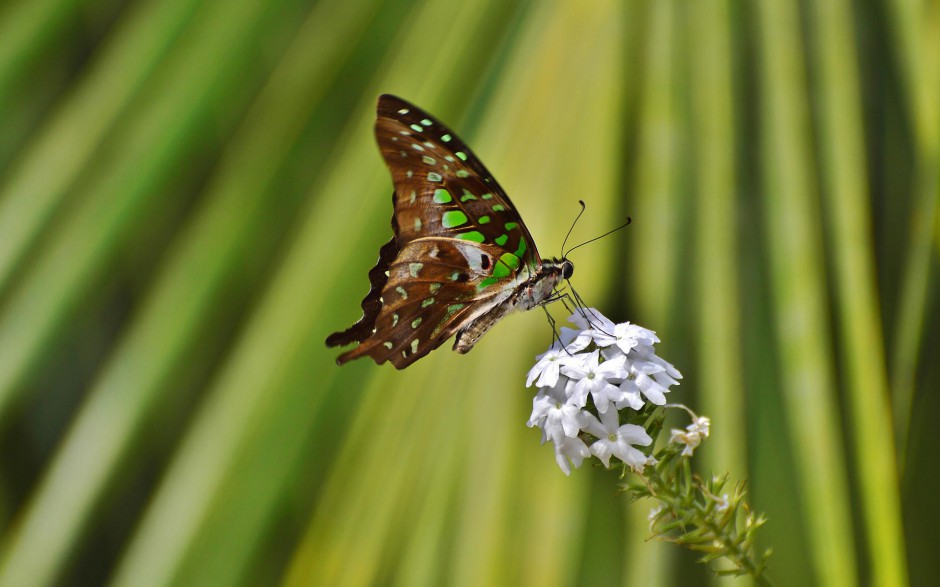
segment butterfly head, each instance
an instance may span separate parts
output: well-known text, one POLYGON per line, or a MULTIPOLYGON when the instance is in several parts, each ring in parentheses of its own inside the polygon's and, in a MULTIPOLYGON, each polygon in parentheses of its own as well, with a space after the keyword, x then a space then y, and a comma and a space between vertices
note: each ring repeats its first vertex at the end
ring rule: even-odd
POLYGON ((543 269, 554 277, 559 281, 570 279, 573 274, 574 266, 572 262, 563 256, 562 258, 542 259, 543 269))
POLYGON ((543 259, 542 264, 542 271, 552 284, 553 288, 558 285, 561 281, 570 279, 574 271, 574 264, 566 258, 559 258, 543 259))

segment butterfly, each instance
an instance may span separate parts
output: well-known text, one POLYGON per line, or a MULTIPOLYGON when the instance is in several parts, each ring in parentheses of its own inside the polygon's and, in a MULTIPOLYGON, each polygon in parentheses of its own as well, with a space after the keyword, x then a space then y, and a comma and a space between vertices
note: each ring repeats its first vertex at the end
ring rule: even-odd
POLYGON ((360 343, 337 358, 338 365, 367 355, 379 364, 389 361, 398 369, 405 368, 456 335, 453 350, 466 354, 501 317, 518 310, 529 310, 552 300, 556 285, 573 274, 573 264, 565 258, 544 260, 539 255, 531 235, 505 192, 469 148, 455 133, 426 112, 400 98, 384 94, 378 98, 375 136, 394 183, 392 228, 395 235, 380 249, 378 262, 369 273, 371 289, 362 302, 363 317, 348 329, 330 335, 325 342, 330 347, 360 343))

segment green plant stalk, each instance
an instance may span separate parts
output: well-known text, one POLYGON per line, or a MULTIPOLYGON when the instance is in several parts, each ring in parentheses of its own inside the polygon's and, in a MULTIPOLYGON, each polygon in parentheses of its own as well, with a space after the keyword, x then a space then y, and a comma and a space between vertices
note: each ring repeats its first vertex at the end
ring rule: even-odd
MULTIPOLYGON (((159 67, 173 50, 174 43, 193 19, 202 2, 198 0, 154 0, 134 5, 111 36, 104 41, 97 60, 90 65, 89 71, 70 86, 62 103, 49 117, 19 155, 16 163, 0 185, 0 243, 0 296, 13 287, 12 279, 16 270, 29 255, 57 210, 80 194, 75 185, 93 163, 95 155, 129 109, 133 107, 159 67)), ((33 9, 50 3, 46 2, 18 2, 9 5, 33 9)), ((1 51, 14 45, 9 36, 0 36, 4 41, 1 51)), ((61 8, 46 8, 51 13, 58 13, 61 8)), ((4 82, 0 71, 0 93, 4 82)))
POLYGON ((696 272, 698 296, 699 372, 702 413, 721 414, 722 434, 710 440, 703 454, 709 467, 716 470, 732 470, 744 475, 747 470, 747 443, 739 440, 746 437, 746 401, 742 380, 741 351, 737 268, 741 265, 737 255, 738 245, 737 188, 735 172, 734 112, 737 99, 732 86, 731 14, 728 0, 702 0, 688 4, 687 18, 690 40, 691 111, 694 152, 693 160, 696 189, 696 272))
POLYGON ((855 443, 856 470, 861 482, 861 493, 873 585, 900 586, 908 584, 898 480, 893 434, 873 434, 872 430, 887 431, 893 428, 880 316, 877 299, 873 231, 868 200, 860 86, 854 46, 853 16, 849 3, 841 0, 812 3, 816 49, 813 53, 819 72, 817 84, 822 112, 820 116, 823 194, 828 210, 826 216, 832 236, 837 302, 834 306, 840 310, 840 349, 845 365, 847 395, 852 409, 850 421, 855 443))
MULTIPOLYGON (((737 484, 729 497, 721 499, 718 495, 727 483, 728 475, 712 478, 708 483, 693 474, 690 459, 681 455, 679 445, 671 443, 655 454, 658 463, 637 474, 643 482, 625 484, 623 488, 630 493, 634 500, 648 496, 666 507, 650 518, 655 538, 704 553, 700 561, 705 564, 721 559, 727 560, 734 568, 715 570, 718 575, 748 576, 760 585, 771 585, 764 573, 770 550, 758 560, 752 559, 752 549, 756 532, 765 522, 764 517, 753 518, 744 499, 746 495, 742 483, 737 484), (718 511, 718 503, 724 504, 725 511, 718 511), (742 515, 743 529, 738 527, 742 515), (667 514, 673 521, 664 520, 667 514)), ((655 413, 658 408, 648 408, 644 412, 655 413)), ((623 475, 630 474, 624 465, 623 475)), ((648 433, 656 430, 648 426, 648 433)))
MULTIPOLYGON (((183 247, 178 264, 171 263, 170 276, 155 291, 141 324, 131 332, 96 385, 26 509, 16 533, 11 535, 2 552, 2 580, 15 584, 27 579, 30 584, 43 585, 61 572, 105 490, 126 451, 136 446, 134 440, 160 390, 171 384, 172 371, 185 347, 198 338, 189 327, 210 300, 223 275, 238 265, 237 249, 223 253, 225 239, 213 240, 221 234, 238 235, 255 218, 237 205, 244 204, 250 209, 248 200, 231 200, 233 215, 221 210, 209 213, 197 233, 190 236, 192 248, 183 247), (167 325, 176 325, 176 330, 167 331, 167 325)), ((35 276, 35 289, 44 287, 67 299, 88 285, 85 273, 102 258, 91 255, 67 259, 47 259, 52 271, 63 263, 78 265, 78 273, 65 272, 64 279, 44 280, 35 276)), ((105 226, 95 224, 94 214, 89 214, 63 236, 65 252, 76 253, 87 250, 78 245, 91 232, 104 238, 105 226)), ((32 353, 40 353, 42 338, 50 333, 24 333, 11 329, 3 332, 2 338, 20 336, 21 345, 33 341, 32 353)), ((62 300, 39 299, 58 308, 54 311, 32 299, 36 307, 28 307, 23 314, 39 321, 38 312, 62 312, 62 300)), ((236 5, 225 3, 224 9, 244 17, 242 23, 264 24, 259 21, 235 10, 236 5)), ((127 231, 127 217, 117 216, 109 230, 127 231)), ((25 357, 18 366, 20 377, 35 358, 25 357)), ((16 375, 3 373, 13 378, 4 383, 15 385, 16 375)), ((50 322, 42 322, 42 328, 55 328, 50 322)))
POLYGON ((903 269, 894 324, 896 330, 890 361, 896 441, 901 473, 904 474, 911 413, 914 403, 916 376, 929 303, 931 263, 931 244, 937 234, 936 219, 940 213, 940 110, 936 98, 940 89, 940 11, 928 9, 924 3, 905 0, 897 0, 888 3, 896 60, 902 75, 902 88, 906 103, 906 114, 914 139, 915 173, 909 229, 909 242, 903 258, 903 269))
POLYGON ((765 192, 765 231, 769 249, 784 404, 793 450, 799 466, 798 481, 804 504, 813 565, 819 585, 855 585, 857 580, 853 540, 848 479, 843 453, 832 363, 827 347, 830 336, 825 306, 826 295, 822 261, 823 249, 816 203, 808 127, 810 121, 805 82, 800 69, 804 53, 799 34, 798 3, 790 0, 763 0, 758 3, 762 107, 761 116, 765 136, 762 148, 762 182, 765 192))

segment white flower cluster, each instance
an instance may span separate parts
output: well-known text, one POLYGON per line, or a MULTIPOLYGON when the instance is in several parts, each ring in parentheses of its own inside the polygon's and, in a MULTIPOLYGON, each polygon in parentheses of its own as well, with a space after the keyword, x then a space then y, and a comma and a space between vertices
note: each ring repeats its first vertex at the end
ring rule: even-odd
POLYGON ((527 425, 542 429, 542 442, 553 441, 558 465, 566 475, 570 475, 572 463, 577 468, 592 454, 609 467, 610 457, 616 457, 639 472, 648 464, 647 456, 632 445, 647 446, 653 441, 642 427, 634 424, 620 424, 620 410, 641 410, 647 402, 664 406, 669 387, 678 383, 682 376, 671 364, 656 356, 654 346, 659 340, 653 331, 628 323, 614 324, 594 308, 576 311, 569 319, 579 330, 562 328, 560 338, 548 351, 537 357, 537 363, 528 373, 527 387, 536 384, 539 390, 533 401, 533 410, 527 425), (589 447, 584 441, 582 432, 597 439, 589 447))

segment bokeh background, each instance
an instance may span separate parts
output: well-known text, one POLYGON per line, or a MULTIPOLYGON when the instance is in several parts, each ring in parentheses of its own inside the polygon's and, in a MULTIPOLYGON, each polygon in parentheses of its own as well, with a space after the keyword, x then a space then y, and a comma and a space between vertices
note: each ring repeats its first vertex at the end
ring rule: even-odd
POLYGON ((630 504, 616 492, 617 475, 588 465, 565 478, 536 431, 525 427, 533 392, 524 388, 525 372, 552 337, 541 311, 506 318, 466 357, 442 348, 403 372, 363 360, 338 368, 323 339, 355 321, 378 248, 390 236, 390 181, 370 133, 378 93, 397 93, 434 113, 467 140, 512 197, 546 257, 555 255, 582 199, 589 205, 572 242, 597 236, 630 215, 631 227, 574 252, 578 292, 613 319, 636 321, 661 335, 660 352, 686 375, 671 397, 713 418, 712 438, 697 456, 697 468, 747 479, 753 507, 769 516, 760 547, 773 547, 770 574, 781 585, 940 585, 937 548, 940 429, 940 320, 937 289, 940 116, 940 3, 934 0, 528 0, 11 0, 0 7, 0 584, 5 585, 688 585, 712 581, 692 553, 646 539, 649 504, 630 504))

